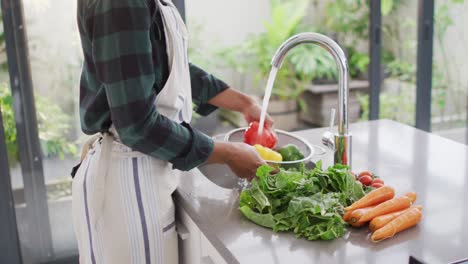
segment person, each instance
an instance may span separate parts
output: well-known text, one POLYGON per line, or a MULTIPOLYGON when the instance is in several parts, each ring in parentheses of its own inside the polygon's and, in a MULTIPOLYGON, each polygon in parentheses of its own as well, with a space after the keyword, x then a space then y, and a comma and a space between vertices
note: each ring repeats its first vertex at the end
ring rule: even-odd
MULTIPOLYGON (((185 25, 173 3, 169 0, 78 0, 78 25, 84 57, 84 61, 80 85, 80 116, 83 133, 96 136, 90 138, 83 149, 81 166, 75 171, 72 190, 74 227, 78 243, 80 263, 159 263, 169 264, 178 262, 177 240, 174 218, 174 205, 171 195, 176 189, 179 171, 188 171, 204 163, 222 163, 227 165, 241 178, 252 179, 258 167, 265 163, 252 147, 242 143, 214 142, 211 138, 190 126, 193 104, 200 115, 207 115, 219 107, 243 113, 247 122, 258 121, 261 110, 258 104, 249 96, 229 87, 222 81, 189 62, 187 57, 188 35, 185 25)), ((267 115, 266 124, 270 128, 274 121, 267 115)))

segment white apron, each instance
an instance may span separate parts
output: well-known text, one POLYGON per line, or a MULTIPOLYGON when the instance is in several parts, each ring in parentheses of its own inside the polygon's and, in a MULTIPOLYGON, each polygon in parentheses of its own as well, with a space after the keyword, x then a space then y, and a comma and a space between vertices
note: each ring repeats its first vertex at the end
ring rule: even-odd
MULTIPOLYGON (((174 205, 171 195, 177 187, 179 171, 173 170, 171 164, 133 150, 119 143, 118 136, 112 126, 109 133, 88 140, 90 146, 73 181, 73 216, 75 233, 77 237, 80 257, 80 263, 143 264, 153 263, 160 264, 173 264, 178 263, 177 235, 175 230, 174 205)), ((191 89, 187 55, 187 30, 177 10, 170 0, 165 0, 163 5, 160 0, 155 0, 161 13, 164 24, 170 73, 167 82, 157 97, 155 103, 158 112, 177 122, 190 122, 192 111, 191 89)))

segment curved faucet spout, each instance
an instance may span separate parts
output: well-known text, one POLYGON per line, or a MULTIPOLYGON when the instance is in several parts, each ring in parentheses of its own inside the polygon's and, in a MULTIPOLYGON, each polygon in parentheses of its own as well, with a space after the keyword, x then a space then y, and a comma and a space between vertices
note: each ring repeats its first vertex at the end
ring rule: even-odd
POLYGON ((280 68, 282 65, 285 58, 289 51, 300 44, 311 43, 321 46, 331 54, 338 66, 338 133, 335 137, 335 163, 339 163, 347 165, 351 165, 351 138, 348 127, 349 123, 348 120, 349 80, 349 72, 347 59, 345 54, 341 47, 332 39, 324 35, 317 33, 308 32, 298 34, 290 38, 283 43, 276 52, 271 63, 273 67, 280 68))
POLYGON ((285 58, 289 51, 300 44, 311 43, 316 44, 324 48, 331 54, 338 66, 338 88, 339 86, 338 95, 339 104, 338 107, 338 131, 340 135, 344 135, 348 133, 348 109, 347 109, 349 94, 348 96, 349 77, 348 62, 345 54, 340 46, 332 39, 324 35, 317 33, 308 32, 306 33, 301 33, 294 36, 285 41, 277 50, 271 62, 272 66, 279 68, 281 67, 285 58))

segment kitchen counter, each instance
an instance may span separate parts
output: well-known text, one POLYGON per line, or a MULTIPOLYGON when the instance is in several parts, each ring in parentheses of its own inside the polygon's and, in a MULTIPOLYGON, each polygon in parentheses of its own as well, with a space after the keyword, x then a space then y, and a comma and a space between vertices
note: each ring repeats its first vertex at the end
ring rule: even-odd
MULTIPOLYGON (((180 186, 175 194, 176 204, 184 209, 227 263, 408 263, 410 255, 427 263, 447 263, 468 257, 468 178, 468 146, 388 120, 352 124, 350 130, 353 135, 353 171, 369 170, 379 175, 400 194, 415 190, 418 194, 417 204, 423 204, 423 220, 419 225, 378 244, 370 243, 368 229, 349 229, 344 237, 331 241, 308 241, 304 239, 296 239, 292 233, 276 233, 250 222, 237 211, 239 191, 226 189, 217 186, 202 175, 199 170, 194 170, 183 175, 180 186)), ((296 133, 315 145, 321 145, 321 136, 325 129, 303 130, 296 133)), ((316 156, 315 161, 321 158, 326 166, 332 164, 332 153, 327 153, 324 157, 316 156)))

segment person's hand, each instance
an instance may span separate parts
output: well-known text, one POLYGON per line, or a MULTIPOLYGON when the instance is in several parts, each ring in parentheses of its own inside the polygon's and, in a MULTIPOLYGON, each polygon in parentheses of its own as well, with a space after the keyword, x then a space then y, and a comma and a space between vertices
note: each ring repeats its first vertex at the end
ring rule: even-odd
MULTIPOLYGON (((256 121, 260 122, 261 110, 261 106, 252 100, 252 102, 245 107, 242 111, 244 117, 248 124, 252 122, 256 121)), ((272 118, 267 113, 265 119, 265 125, 266 127, 270 128, 272 127, 274 122, 272 118)))
POLYGON ((264 161, 253 147, 244 143, 231 143, 232 151, 232 155, 229 156, 226 163, 231 169, 238 177, 246 179, 250 181, 255 177, 257 169, 261 166, 267 163, 264 161))
POLYGON ((229 166, 232 171, 239 177, 244 179, 251 180, 255 177, 257 169, 262 165, 266 164, 266 163, 255 150, 253 147, 244 143, 236 143, 216 142, 213 152, 209 158, 207 163, 223 163, 229 166))
MULTIPOLYGON (((242 113, 244 117, 248 124, 255 121, 260 121, 261 111, 261 107, 254 98, 250 96, 232 88, 228 88, 214 97, 208 101, 212 105, 223 108, 242 113)), ((266 127, 271 128, 273 125, 273 121, 271 117, 267 114, 265 119, 265 123, 266 127)))

